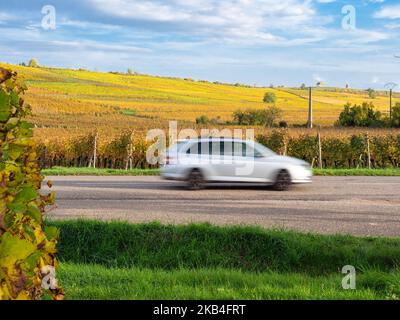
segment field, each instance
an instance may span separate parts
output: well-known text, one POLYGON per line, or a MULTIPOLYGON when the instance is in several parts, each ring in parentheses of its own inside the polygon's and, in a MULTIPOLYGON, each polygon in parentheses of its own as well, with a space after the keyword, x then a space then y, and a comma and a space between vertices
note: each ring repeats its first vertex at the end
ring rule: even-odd
MULTIPOLYGON (((32 68, 12 65, 0 64, 17 71, 29 88, 25 97, 26 101, 32 105, 33 114, 29 119, 34 125, 35 138, 38 143, 38 157, 42 167, 62 166, 67 167, 87 167, 92 165, 94 146, 96 144, 97 168, 126 169, 131 158, 132 168, 150 168, 145 155, 151 143, 143 138, 150 129, 168 129, 169 120, 178 120, 178 129, 188 128, 198 130, 208 127, 219 129, 226 128, 232 130, 240 127, 226 122, 233 121, 233 113, 238 110, 267 108, 262 98, 266 92, 273 92, 277 97, 276 105, 283 110, 282 119, 288 122, 291 127, 280 140, 270 136, 274 130, 255 126, 256 137, 265 137, 264 143, 276 152, 304 159, 312 164, 316 164, 315 139, 317 131, 321 131, 324 167, 365 167, 367 154, 364 138, 367 132, 371 140, 371 161, 374 168, 398 167, 399 161, 400 129, 336 128, 332 126, 346 103, 373 102, 376 107, 384 113, 388 111, 389 101, 388 92, 378 92, 376 99, 370 99, 366 91, 334 88, 314 88, 314 124, 322 128, 312 130, 301 127, 307 122, 308 92, 299 88, 264 88, 206 82, 187 79, 165 78, 147 75, 104 73, 81 70, 46 68, 32 68), (202 115, 214 120, 212 125, 202 126, 196 124, 196 118, 202 115), (353 136, 357 136, 358 142, 354 144, 353 136)), ((400 96, 397 92, 394 97, 395 102, 400 96)))
MULTIPOLYGON (((131 75, 104 73, 79 70, 45 68, 31 68, 4 64, 0 65, 17 71, 30 88, 25 99, 33 106, 34 116, 32 120, 38 128, 37 135, 48 135, 54 132, 76 133, 97 128, 110 130, 133 129, 137 131, 166 126, 166 120, 177 120, 182 121, 181 125, 189 124, 194 125, 196 117, 206 114, 210 119, 218 118, 224 121, 232 120, 232 114, 235 110, 250 108, 261 109, 267 106, 262 102, 265 92, 274 92, 277 97, 277 104, 284 112, 284 119, 290 124, 303 124, 307 122, 308 100, 308 91, 292 88, 256 88, 181 79, 165 78, 143 75, 131 75)), ((347 102, 356 103, 371 102, 384 113, 388 113, 389 99, 387 92, 380 92, 376 99, 370 99, 366 91, 334 88, 315 88, 314 95, 315 124, 325 126, 332 125, 347 102)))
POLYGON ((155 223, 151 224, 135 225, 119 222, 106 223, 90 221, 48 222, 61 228, 61 239, 59 250, 60 266, 59 277, 66 290, 66 299, 399 299, 400 289, 399 285, 400 275, 398 269, 400 248, 398 239, 373 238, 358 238, 347 236, 320 236, 290 232, 282 230, 267 230, 249 227, 215 227, 210 225, 166 226, 155 223), (351 264, 357 269, 357 290, 342 290, 342 267, 351 264))

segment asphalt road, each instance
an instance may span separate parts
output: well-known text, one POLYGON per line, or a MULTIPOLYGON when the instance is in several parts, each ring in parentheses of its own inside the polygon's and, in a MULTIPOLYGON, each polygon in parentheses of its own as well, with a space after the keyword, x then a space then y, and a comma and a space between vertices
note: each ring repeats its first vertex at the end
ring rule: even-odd
POLYGON ((208 222, 219 225, 234 224, 254 225, 314 232, 326 234, 342 234, 388 236, 400 236, 400 177, 315 177, 313 184, 295 187, 287 192, 278 192, 258 186, 237 185, 233 186, 223 185, 213 185, 205 190, 197 191, 186 191, 182 183, 165 181, 157 177, 48 177, 54 184, 53 189, 56 193, 57 207, 52 209, 48 214, 51 218, 92 218, 108 220, 123 220, 134 222, 160 221, 166 223, 208 222))

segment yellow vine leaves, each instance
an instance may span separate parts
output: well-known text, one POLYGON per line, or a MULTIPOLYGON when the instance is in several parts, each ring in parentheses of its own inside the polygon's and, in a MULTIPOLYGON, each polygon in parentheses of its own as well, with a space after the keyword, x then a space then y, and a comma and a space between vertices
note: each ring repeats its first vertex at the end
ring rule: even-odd
POLYGON ((46 207, 54 203, 54 192, 44 196, 39 192, 43 178, 41 174, 37 163, 36 146, 32 137, 32 125, 22 119, 30 113, 30 107, 24 103, 22 96, 27 88, 17 80, 17 74, 6 69, 0 68, 0 300, 29 299, 40 299, 46 297, 58 300, 64 297, 63 290, 58 286, 56 281, 52 281, 52 286, 48 288, 42 284, 47 275, 46 270, 57 268, 56 247, 59 235, 58 229, 44 226, 43 216, 46 207))

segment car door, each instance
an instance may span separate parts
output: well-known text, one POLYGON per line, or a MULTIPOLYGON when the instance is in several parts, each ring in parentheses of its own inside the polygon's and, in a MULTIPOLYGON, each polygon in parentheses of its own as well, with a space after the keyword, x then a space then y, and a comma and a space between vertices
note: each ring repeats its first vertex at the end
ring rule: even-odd
POLYGON ((237 181, 246 182, 271 182, 271 174, 268 165, 268 160, 266 156, 256 148, 255 144, 250 142, 235 142, 234 147, 235 177, 237 177, 237 181))
POLYGON ((211 157, 210 166, 215 173, 214 180, 217 181, 235 181, 234 172, 233 153, 232 148, 233 144, 231 140, 217 140, 211 142, 211 152, 210 150, 211 157))

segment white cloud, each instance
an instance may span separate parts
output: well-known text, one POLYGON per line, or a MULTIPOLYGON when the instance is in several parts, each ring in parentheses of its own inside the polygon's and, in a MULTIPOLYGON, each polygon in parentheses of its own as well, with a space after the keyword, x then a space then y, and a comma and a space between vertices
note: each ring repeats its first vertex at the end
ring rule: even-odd
POLYGON ((161 1, 157 0, 141 1, 115 0, 89 0, 96 9, 104 14, 137 22, 144 21, 155 23, 165 23, 179 30, 184 30, 198 35, 215 37, 233 41, 241 40, 247 42, 253 41, 257 42, 272 43, 286 40, 281 36, 277 36, 275 31, 301 30, 304 25, 313 23, 316 14, 311 1, 293 0, 206 0, 202 1, 188 0, 179 0, 161 1))
POLYGON ((383 7, 378 11, 374 14, 374 17, 380 19, 399 19, 400 17, 400 5, 394 5, 390 6, 387 6, 383 7))
POLYGON ((0 24, 5 23, 3 22, 14 20, 16 17, 15 16, 5 12, 0 12, 0 24))
POLYGON ((316 82, 325 82, 325 79, 323 78, 318 74, 313 74, 313 80, 316 82))

